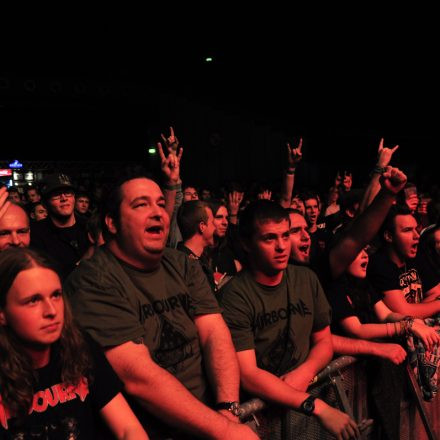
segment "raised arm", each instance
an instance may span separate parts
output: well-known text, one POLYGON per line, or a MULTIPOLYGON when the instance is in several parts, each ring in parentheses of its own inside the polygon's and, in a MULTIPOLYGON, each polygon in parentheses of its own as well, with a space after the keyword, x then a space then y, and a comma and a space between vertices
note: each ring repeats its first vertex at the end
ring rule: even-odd
POLYGON ((396 145, 392 148, 384 147, 384 140, 385 139, 381 138, 378 149, 378 155, 377 162, 371 174, 371 178, 369 183, 364 193, 363 198, 360 205, 359 212, 363 212, 371 203, 374 199, 378 193, 380 189, 380 176, 383 171, 389 164, 394 153, 398 148, 400 146, 396 145))
POLYGON ((128 342, 106 350, 106 356, 119 376, 123 380, 127 393, 137 399, 140 404, 157 417, 167 423, 175 426, 194 435, 203 436, 210 439, 222 439, 227 438, 239 440, 248 439, 254 440, 258 437, 246 426, 230 421, 222 415, 210 409, 197 399, 173 376, 153 361, 147 348, 144 344, 137 344, 133 342, 128 342))
POLYGON ((366 210, 356 217, 354 221, 334 247, 330 251, 329 256, 329 260, 332 276, 335 279, 339 277, 351 263, 358 254, 374 237, 377 233, 394 201, 397 194, 404 186, 407 179, 405 174, 397 168, 393 168, 388 166, 381 175, 380 181, 381 189, 375 199, 366 210))
POLYGON ((166 157, 162 145, 159 141, 157 145, 161 163, 161 168, 164 179, 164 186, 165 208, 171 218, 173 214, 177 190, 181 189, 180 168, 180 163, 183 152, 183 148, 179 147, 179 141, 175 135, 172 127, 170 127, 171 135, 167 138, 162 134, 161 136, 168 153, 166 157))
POLYGON ((8 192, 6 187, 2 187, 1 189, 0 187, 0 219, 1 219, 7 210, 10 204, 10 201, 7 200, 8 196, 8 192))
POLYGON ((238 214, 240 205, 243 199, 244 193, 242 192, 236 191, 232 191, 232 192, 228 194, 228 212, 229 216, 228 219, 229 223, 237 225, 238 221, 238 214))
POLYGON ((280 201, 281 206, 285 208, 289 208, 290 206, 293 191, 295 175, 296 168, 298 164, 302 158, 302 145, 303 141, 301 137, 297 148, 293 148, 288 142, 287 145, 287 166, 285 170, 283 178, 282 191, 280 201))

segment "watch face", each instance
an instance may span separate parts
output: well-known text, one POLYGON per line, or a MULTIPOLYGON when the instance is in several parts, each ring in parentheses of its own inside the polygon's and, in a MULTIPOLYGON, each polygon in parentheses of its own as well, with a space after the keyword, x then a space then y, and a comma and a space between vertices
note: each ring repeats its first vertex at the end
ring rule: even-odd
POLYGON ((237 416, 240 414, 240 406, 238 402, 232 402, 230 407, 229 410, 231 413, 237 416))
POLYGON ((310 396, 302 403, 301 407, 303 411, 306 415, 312 415, 313 412, 315 408, 315 402, 314 404, 315 397, 311 396, 310 396))

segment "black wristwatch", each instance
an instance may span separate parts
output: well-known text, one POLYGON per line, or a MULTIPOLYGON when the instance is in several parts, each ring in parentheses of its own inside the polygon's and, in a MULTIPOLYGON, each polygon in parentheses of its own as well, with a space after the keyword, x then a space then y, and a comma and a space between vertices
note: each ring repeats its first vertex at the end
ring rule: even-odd
POLYGON ((315 404, 314 402, 316 398, 315 396, 310 395, 307 399, 306 398, 302 404, 301 403, 300 410, 301 412, 308 416, 310 416, 312 415, 315 408, 315 404))
POLYGON ((224 402, 216 403, 214 407, 217 410, 226 410, 230 411, 233 415, 238 417, 240 414, 240 406, 239 402, 233 401, 235 402, 224 402))

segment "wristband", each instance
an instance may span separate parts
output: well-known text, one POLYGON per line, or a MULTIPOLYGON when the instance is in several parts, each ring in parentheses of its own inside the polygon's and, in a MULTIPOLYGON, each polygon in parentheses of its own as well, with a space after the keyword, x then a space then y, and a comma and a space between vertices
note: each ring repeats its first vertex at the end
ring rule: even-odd
POLYGON ((377 165, 373 168, 373 169, 369 176, 371 176, 375 174, 382 174, 386 171, 386 167, 381 167, 377 165))
POLYGON ((169 190, 181 190, 181 183, 180 183, 173 185, 165 184, 163 185, 164 189, 169 190))

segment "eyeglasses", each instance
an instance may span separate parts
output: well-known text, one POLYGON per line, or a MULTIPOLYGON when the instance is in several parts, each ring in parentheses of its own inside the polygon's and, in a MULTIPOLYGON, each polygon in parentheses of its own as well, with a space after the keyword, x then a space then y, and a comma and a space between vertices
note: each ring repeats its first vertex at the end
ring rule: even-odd
POLYGON ((60 200, 62 195, 69 198, 74 196, 74 192, 70 190, 64 190, 66 191, 58 192, 57 194, 50 197, 51 200, 56 201, 60 200))

